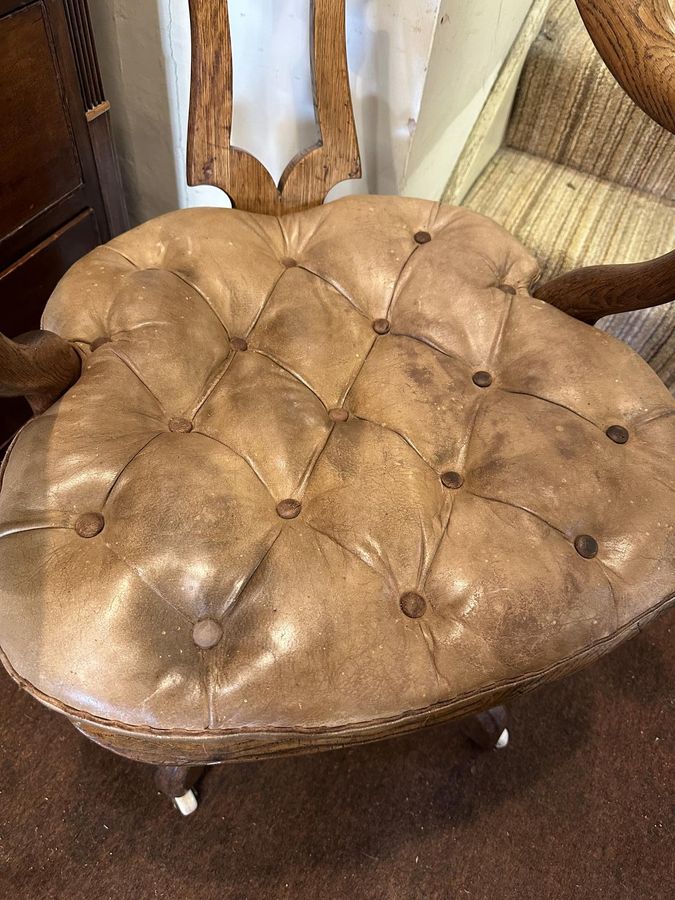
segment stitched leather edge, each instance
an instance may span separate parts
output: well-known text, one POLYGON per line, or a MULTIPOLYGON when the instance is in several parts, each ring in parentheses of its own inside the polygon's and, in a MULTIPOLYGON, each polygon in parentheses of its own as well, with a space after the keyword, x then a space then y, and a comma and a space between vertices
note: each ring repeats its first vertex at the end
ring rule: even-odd
POLYGON ((342 734, 355 741, 358 735, 372 729, 390 726, 392 731, 407 724, 412 727, 425 718, 436 720, 452 718, 451 712, 456 709, 458 715, 478 711, 483 705, 482 700, 497 695, 502 699, 508 695, 525 692, 554 679, 557 673, 565 674, 565 669, 570 674, 612 649, 675 603, 675 591, 647 611, 624 624, 621 628, 547 667, 525 675, 492 683, 486 687, 458 695, 451 700, 414 710, 409 710, 392 717, 385 717, 330 726, 310 727, 275 726, 241 726, 236 728, 191 730, 175 728, 161 729, 148 726, 140 726, 95 716, 74 708, 42 692, 16 672, 0 647, 0 660, 14 681, 45 706, 67 716, 75 725, 79 722, 101 727, 110 733, 120 733, 139 737, 196 740, 218 740, 228 736, 318 736, 339 738, 342 734))

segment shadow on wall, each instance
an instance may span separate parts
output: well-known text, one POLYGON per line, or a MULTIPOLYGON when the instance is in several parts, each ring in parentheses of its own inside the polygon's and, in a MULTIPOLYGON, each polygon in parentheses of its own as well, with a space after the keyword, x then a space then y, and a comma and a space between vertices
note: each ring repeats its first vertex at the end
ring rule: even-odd
POLYGON ((163 26, 158 5, 164 1, 140 3, 136 0, 88 0, 106 94, 111 104, 114 133, 132 225, 179 207, 177 175, 163 36, 163 26))
POLYGON ((397 193, 399 174, 396 166, 392 141, 394 127, 387 93, 382 89, 391 82, 391 40, 389 34, 383 29, 372 30, 368 20, 373 18, 369 12, 374 0, 355 0, 347 5, 347 40, 348 60, 355 118, 362 164, 362 181, 344 182, 329 193, 328 199, 355 193, 397 193))

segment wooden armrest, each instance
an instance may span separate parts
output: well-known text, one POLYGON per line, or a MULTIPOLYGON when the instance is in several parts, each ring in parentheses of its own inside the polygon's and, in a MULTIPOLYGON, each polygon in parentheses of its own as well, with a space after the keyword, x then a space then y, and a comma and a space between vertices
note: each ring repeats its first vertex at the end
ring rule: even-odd
POLYGON ((668 0, 576 0, 577 6, 589 33, 600 55, 618 82, 634 101, 654 120, 668 130, 675 133, 675 16, 668 0))
POLYGON ((597 266, 574 270, 540 286, 534 292, 534 296, 556 306, 572 316, 593 325, 600 318, 612 314, 657 306, 675 299, 675 250, 663 256, 646 262, 630 264, 597 266))
MULTIPOLYGON (((675 16, 668 0, 576 0, 577 6, 598 52, 618 82, 634 101, 654 120, 668 130, 675 133, 675 16)), ((563 310, 574 317, 593 324, 602 316, 652 307, 675 300, 675 250, 657 259, 636 264, 596 266, 574 270, 538 287, 533 295, 563 310)))
POLYGON ((81 371, 81 359, 72 345, 55 334, 45 331, 36 331, 23 335, 14 342, 0 333, 0 397, 25 396, 36 414, 43 412, 77 380, 81 371))

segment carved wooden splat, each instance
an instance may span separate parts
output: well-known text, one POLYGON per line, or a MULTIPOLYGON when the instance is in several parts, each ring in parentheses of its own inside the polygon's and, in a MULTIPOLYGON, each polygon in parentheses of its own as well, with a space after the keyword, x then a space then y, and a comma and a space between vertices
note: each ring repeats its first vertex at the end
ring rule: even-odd
POLYGON ((192 77, 188 147, 188 181, 190 185, 211 184, 225 191, 237 209, 279 215, 319 205, 333 185, 343 180, 361 177, 361 166, 347 69, 344 0, 310 0, 311 36, 310 50, 315 114, 321 137, 315 145, 299 153, 288 163, 277 186, 266 168, 252 154, 230 144, 233 105, 231 44, 227 0, 189 0, 192 29, 192 77))

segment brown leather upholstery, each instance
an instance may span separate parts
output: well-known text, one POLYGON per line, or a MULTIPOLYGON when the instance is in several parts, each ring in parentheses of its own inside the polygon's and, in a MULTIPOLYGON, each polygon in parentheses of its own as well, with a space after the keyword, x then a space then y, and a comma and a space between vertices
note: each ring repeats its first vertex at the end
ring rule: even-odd
POLYGON ((518 243, 494 223, 466 210, 398 198, 360 197, 279 219, 223 210, 195 209, 161 217, 95 251, 74 267, 55 291, 43 326, 79 343, 86 360, 82 378, 61 401, 23 430, 8 456, 0 493, 0 641, 6 666, 37 698, 65 712, 92 736, 120 750, 155 762, 210 759, 362 740, 477 709, 587 662, 630 634, 674 597, 674 401, 656 376, 627 346, 527 295, 538 267, 518 243))

